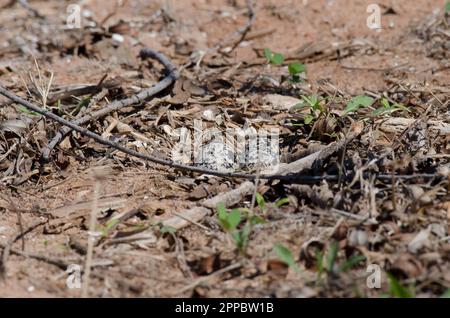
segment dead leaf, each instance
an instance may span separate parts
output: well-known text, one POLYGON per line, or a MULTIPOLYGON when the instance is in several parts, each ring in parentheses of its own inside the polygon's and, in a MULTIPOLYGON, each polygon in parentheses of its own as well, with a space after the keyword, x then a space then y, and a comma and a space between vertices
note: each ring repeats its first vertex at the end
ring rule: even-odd
POLYGON ((429 238, 430 230, 426 229, 421 231, 410 241, 408 245, 408 249, 411 253, 416 254, 423 248, 429 244, 429 238))
POLYGON ((414 256, 410 254, 403 254, 399 256, 389 268, 389 271, 396 276, 401 276, 405 278, 416 278, 423 274, 424 270, 423 266, 418 259, 414 256))
POLYGON ((289 111, 293 107, 301 103, 301 100, 290 96, 286 96, 277 94, 268 94, 270 95, 266 95, 261 99, 264 104, 263 108, 267 108, 277 110, 289 111))
POLYGON ((325 245, 323 242, 316 239, 312 239, 304 243, 301 248, 300 253, 300 261, 304 261, 305 262, 305 266, 306 268, 310 268, 316 265, 318 253, 323 251, 325 245))

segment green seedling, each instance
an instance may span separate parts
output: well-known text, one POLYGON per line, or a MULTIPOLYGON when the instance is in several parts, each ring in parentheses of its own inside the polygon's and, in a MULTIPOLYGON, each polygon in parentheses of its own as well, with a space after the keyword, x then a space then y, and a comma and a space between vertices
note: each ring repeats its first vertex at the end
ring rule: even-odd
POLYGON ((392 113, 396 111, 403 110, 409 112, 410 112, 410 110, 402 104, 396 103, 391 104, 387 99, 384 98, 380 101, 381 107, 373 111, 372 114, 374 116, 378 116, 382 114, 388 113, 392 113))
POLYGON ((260 193, 256 193, 255 198, 256 198, 256 202, 259 207, 262 210, 260 211, 264 211, 266 203, 265 204, 265 200, 264 198, 260 193))
POLYGON ((266 48, 264 50, 264 55, 268 62, 273 65, 282 65, 285 59, 283 55, 280 53, 275 53, 270 50, 272 49, 266 48))
POLYGON ((166 234, 166 233, 170 234, 174 234, 176 233, 176 229, 174 227, 168 226, 161 226, 160 231, 162 234, 166 234))
POLYGON ((317 283, 320 283, 322 279, 322 276, 325 270, 324 263, 324 255, 323 251, 319 251, 316 256, 317 275, 317 283))
MULTIPOLYGON (((290 75, 290 79, 292 83, 297 83, 301 81, 300 74, 302 73, 306 73, 307 69, 306 66, 298 61, 294 61, 288 65, 288 71, 290 75)), ((264 55, 268 62, 270 64, 278 66, 283 64, 285 60, 285 59, 284 55, 280 53, 276 53, 272 52, 272 50, 268 48, 264 48, 264 55)))
POLYGON ((104 226, 100 225, 98 227, 98 233, 99 231, 102 235, 102 236, 106 237, 113 228, 118 224, 120 220, 118 219, 110 219, 104 226))
POLYGON ((218 219, 220 224, 224 231, 229 233, 235 244, 241 254, 245 255, 245 251, 248 244, 250 234, 253 226, 265 222, 261 217, 257 216, 248 216, 248 211, 245 211, 245 209, 233 209, 228 213, 223 203, 219 203, 217 207, 218 215, 218 219), (241 226, 244 222, 245 219, 245 224, 241 226))
POLYGON ((282 206, 290 203, 290 202, 289 198, 283 198, 275 202, 275 206, 277 207, 281 207, 282 206))
POLYGON ((234 209, 229 213, 227 212, 225 207, 223 203, 219 203, 217 207, 218 211, 218 217, 220 224, 225 231, 230 232, 236 230, 241 221, 242 217, 241 213, 238 209, 234 209))
POLYGON ((92 97, 86 97, 81 99, 75 108, 71 113, 72 116, 76 115, 83 107, 87 107, 89 105, 91 98, 92 97))
POLYGON ((333 272, 334 266, 338 252, 339 248, 338 243, 335 241, 334 240, 331 244, 329 251, 327 255, 327 269, 329 273, 331 273, 333 272))
POLYGON ((325 100, 320 98, 316 95, 313 95, 309 96, 301 95, 302 100, 303 101, 295 106, 294 105, 294 109, 300 109, 305 108, 305 107, 309 109, 310 113, 305 116, 304 120, 304 124, 306 125, 310 125, 313 121, 318 119, 321 116, 326 114, 326 109, 322 106, 322 102, 325 100))
POLYGON ((366 108, 371 106, 374 102, 374 99, 370 97, 362 95, 358 95, 360 96, 353 97, 348 103, 344 111, 345 116, 347 114, 356 112, 362 107, 366 108))
POLYGON ((246 223, 242 229, 231 233, 231 236, 241 254, 245 254, 246 247, 247 247, 250 234, 251 230, 251 226, 250 223, 246 223))
POLYGON ((332 133, 324 133, 324 135, 329 137, 331 139, 337 139, 338 137, 337 133, 333 131, 332 133))
POLYGON ((398 298, 414 298, 415 296, 411 289, 409 288, 404 287, 392 274, 389 273, 387 274, 390 288, 389 290, 389 294, 391 297, 398 298))
POLYGON ((366 257, 362 255, 353 255, 341 265, 339 271, 342 272, 346 272, 352 268, 360 263, 365 261, 366 259, 366 257))
POLYGON ((34 116, 40 115, 34 112, 29 110, 23 106, 22 107, 21 105, 17 107, 17 110, 22 113, 34 116))
POLYGON ((448 289, 439 297, 442 298, 450 298, 450 289, 448 289))
POLYGON ((292 253, 288 248, 283 245, 279 243, 278 243, 273 246, 273 250, 274 252, 277 256, 280 261, 284 263, 290 268, 291 268, 297 272, 299 271, 299 269, 296 263, 292 253))
POLYGON ((343 262, 339 265, 336 263, 339 250, 339 243, 335 241, 332 241, 326 254, 322 251, 318 252, 316 257, 317 275, 317 282, 320 283, 322 278, 323 273, 327 273, 329 275, 336 275, 347 272, 349 270, 360 263, 367 259, 362 255, 353 255, 348 259, 343 262))
POLYGON ((293 62, 288 65, 288 70, 291 77, 290 80, 294 83, 298 83, 301 81, 300 74, 302 73, 306 73, 307 70, 305 65, 297 61, 293 62))

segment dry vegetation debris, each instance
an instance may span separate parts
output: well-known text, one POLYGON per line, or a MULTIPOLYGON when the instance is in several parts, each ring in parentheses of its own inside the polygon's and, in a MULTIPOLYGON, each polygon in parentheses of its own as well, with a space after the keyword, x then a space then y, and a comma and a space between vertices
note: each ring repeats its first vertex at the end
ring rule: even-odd
POLYGON ((65 29, 66 1, 0 1, 0 81, 2 94, 13 98, 0 98, 0 234, 1 264, 0 296, 52 296, 325 297, 440 297, 450 289, 450 195, 450 129, 449 14, 439 1, 420 0, 414 8, 405 1, 397 1, 399 7, 383 6, 383 19, 388 27, 379 33, 360 27, 364 23, 366 6, 344 0, 339 6, 322 0, 305 5, 284 1, 117 1, 85 1, 82 28, 65 29), (173 167, 145 160, 149 158, 170 158, 181 128, 193 130, 201 119, 203 127, 224 131, 238 128, 279 129, 281 164, 275 172, 256 166, 239 167, 239 173, 252 179, 226 178, 207 173, 211 166, 173 167), (85 272, 82 290, 66 288, 66 268, 72 264, 79 264, 85 272), (75 132, 25 106, 22 99, 82 128, 75 132), (382 269, 381 289, 367 287, 367 268, 374 263, 382 269), (109 142, 100 144, 86 129, 109 142), (351 11, 362 12, 361 17, 347 17, 351 11), (139 59, 139 51, 155 59, 139 59), (115 144, 133 150, 128 155, 115 144))

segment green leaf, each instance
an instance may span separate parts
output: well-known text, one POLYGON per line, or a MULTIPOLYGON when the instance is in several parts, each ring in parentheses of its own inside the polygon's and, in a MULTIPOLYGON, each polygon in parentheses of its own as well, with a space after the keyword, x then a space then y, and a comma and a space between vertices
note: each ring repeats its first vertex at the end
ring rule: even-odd
POLYGON ((227 220, 231 230, 234 229, 236 229, 239 224, 240 224, 242 215, 241 216, 241 212, 237 209, 233 209, 228 216, 227 220))
POLYGON ((296 268, 296 264, 293 256, 290 250, 281 244, 279 243, 278 243, 274 245, 273 250, 277 256, 280 260, 281 261, 287 265, 292 268, 296 268))
POLYGON ((335 241, 334 240, 331 244, 327 259, 327 268, 328 272, 332 272, 334 265, 338 252, 338 243, 335 241))
POLYGON ((250 235, 251 227, 249 223, 247 223, 243 228, 242 230, 231 233, 231 236, 240 252, 243 253, 245 252, 245 249, 247 245, 249 236, 250 235))
POLYGON ((289 73, 289 74, 293 76, 298 74, 306 72, 306 66, 303 64, 299 62, 292 62, 294 63, 290 63, 288 67, 289 73))
POLYGON ((341 266, 340 270, 341 272, 345 272, 347 271, 359 263, 362 262, 366 260, 366 257, 362 255, 353 255, 341 266))
POLYGON ((309 107, 313 107, 314 105, 314 96, 316 95, 313 95, 310 97, 303 95, 301 95, 301 98, 306 102, 309 107))
POLYGON ((389 108, 391 107, 389 101, 387 99, 383 98, 380 103, 381 103, 381 105, 385 108, 389 108))
POLYGON ((445 6, 445 10, 447 13, 450 12, 450 1, 448 1, 445 6))
POLYGON ((279 53, 273 53, 269 48, 265 48, 264 51, 264 55, 268 62, 275 65, 281 65, 284 61, 285 59, 283 55, 279 53))
POLYGON ((231 233, 231 236, 233 240, 239 249, 241 248, 243 241, 242 243, 242 239, 240 231, 236 231, 236 232, 231 233))
POLYGON ((248 220, 251 225, 262 224, 266 223, 266 222, 262 217, 255 215, 253 216, 251 216, 248 220))
POLYGON ((411 112, 407 107, 402 104, 396 103, 392 106, 398 109, 405 110, 403 111, 411 112))
POLYGON ((261 209, 264 209, 265 207, 265 200, 263 196, 261 194, 257 193, 256 194, 256 201, 258 205, 261 209))
POLYGON ((218 214, 218 218, 221 225, 223 229, 227 230, 226 231, 230 230, 230 225, 228 221, 228 215, 225 206, 223 202, 220 202, 217 206, 218 214))
POLYGON ((241 236, 243 240, 244 244, 246 244, 251 231, 251 226, 248 222, 244 227, 241 232, 241 236))
POLYGON ((373 117, 374 116, 377 116, 387 111, 388 109, 384 107, 381 107, 377 109, 372 112, 373 117))
POLYGON ((304 108, 310 105, 307 105, 303 102, 299 103, 298 103, 293 106, 292 106, 291 110, 296 110, 304 108))
POLYGON ((410 110, 406 107, 403 105, 398 103, 394 103, 392 106, 387 99, 383 98, 380 102, 382 106, 382 107, 379 108, 373 111, 372 114, 373 116, 377 116, 384 113, 392 113, 398 110, 402 110, 408 112, 410 112, 410 110))
POLYGON ((269 48, 265 48, 264 51, 264 55, 268 62, 271 62, 273 54, 272 52, 269 48))
POLYGON ((450 289, 448 289, 439 297, 442 298, 450 298, 450 289))
POLYGON ((108 221, 105 226, 106 230, 109 231, 119 223, 121 221, 118 219, 112 219, 108 221))
POLYGON ((305 116, 304 121, 305 124, 308 125, 316 118, 312 115, 309 115, 309 114, 305 116))
POLYGON ((276 54, 273 54, 271 61, 272 64, 279 65, 283 64, 283 63, 285 59, 283 55, 279 53, 274 53, 276 54))
POLYGON ((290 202, 289 198, 283 198, 275 202, 275 206, 279 207, 285 205, 285 204, 289 204, 290 202))
POLYGON ((314 94, 315 95, 308 96, 310 97, 302 95, 301 97, 308 105, 312 110, 317 110, 321 112, 323 112, 325 111, 321 105, 320 104, 321 101, 320 101, 318 96, 314 94))
POLYGON ((226 217, 226 210, 225 206, 223 202, 219 202, 221 203, 218 203, 217 208, 219 216, 219 217, 224 216, 226 217))
POLYGON ((390 292, 391 296, 398 298, 414 298, 413 294, 406 288, 399 283, 398 281, 392 274, 388 273, 387 275, 388 277, 390 288, 390 292))
POLYGON ((167 233, 174 234, 176 231, 177 230, 173 227, 169 226, 162 226, 160 230, 163 234, 167 233))
POLYGON ((29 110, 25 107, 21 105, 20 104, 17 108, 18 111, 26 114, 32 115, 34 116, 39 115, 39 114, 29 110))
POLYGON ((374 101, 374 99, 370 97, 362 95, 354 97, 348 102, 348 103, 345 110, 344 109, 344 114, 348 114, 348 113, 357 111, 360 107, 368 107, 372 105, 374 101))
POLYGON ((316 256, 316 260, 317 270, 318 270, 317 275, 318 281, 320 281, 322 274, 324 270, 324 263, 323 258, 324 260, 324 255, 323 251, 319 251, 316 256))

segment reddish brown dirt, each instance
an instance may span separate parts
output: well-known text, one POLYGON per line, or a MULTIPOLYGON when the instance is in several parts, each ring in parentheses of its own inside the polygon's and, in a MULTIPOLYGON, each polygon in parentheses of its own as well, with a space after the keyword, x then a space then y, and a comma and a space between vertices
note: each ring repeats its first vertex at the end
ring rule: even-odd
MULTIPOLYGON (((317 266, 307 267, 300 257, 300 247, 313 238, 326 243, 336 232, 345 231, 340 241, 340 263, 346 254, 356 249, 386 270, 396 266, 407 273, 399 278, 405 285, 414 283, 416 295, 430 297, 440 295, 450 287, 448 224, 450 209, 447 184, 431 196, 434 203, 381 220, 374 230, 355 221, 331 214, 322 218, 313 212, 320 209, 314 202, 299 196, 296 202, 280 209, 270 207, 271 221, 255 229, 250 239, 246 258, 236 252, 234 243, 221 229, 213 212, 199 225, 191 225, 171 235, 155 232, 154 242, 98 246, 93 260, 107 262, 104 266, 93 267, 89 296, 116 297, 192 297, 312 297, 319 296, 376 297, 388 292, 389 286, 384 274, 381 290, 367 289, 365 266, 360 266, 336 278, 329 274, 323 282, 317 279, 317 266), (417 256, 408 252, 408 243, 422 230, 429 228, 430 224, 440 224, 445 232, 417 256), (300 274, 277 263, 272 247, 278 241, 289 247, 300 267, 300 274), (373 242, 380 238, 380 246, 349 248, 347 234, 353 229, 366 230, 373 242), (239 262, 241 267, 202 281, 197 279, 239 262)), ((390 94, 393 80, 424 91, 421 101, 438 95, 440 101, 430 116, 448 122, 448 107, 450 75, 448 59, 431 57, 428 42, 419 35, 420 26, 445 5, 443 0, 392 1, 380 0, 383 30, 370 30, 366 25, 368 0, 340 0, 291 1, 259 0, 255 4, 256 19, 248 37, 260 33, 266 34, 244 42, 228 56, 207 55, 197 71, 188 69, 183 75, 206 87, 209 80, 224 77, 233 84, 235 92, 214 97, 218 107, 235 109, 238 97, 256 101, 265 88, 256 81, 255 89, 245 90, 245 84, 263 74, 278 80, 288 70, 260 63, 263 47, 295 58, 306 44, 327 46, 355 42, 365 45, 363 50, 335 52, 328 58, 320 55, 303 59, 308 69, 306 83, 298 86, 312 92, 341 92, 344 97, 367 93, 390 94), (230 77, 227 73, 235 65, 241 65, 230 77), (211 67, 217 61, 226 66, 211 67)), ((46 19, 41 21, 17 4, 0 10, 0 83, 27 98, 24 81, 28 71, 35 72, 33 57, 24 51, 32 49, 42 72, 54 72, 54 86, 95 84, 105 75, 123 80, 113 99, 132 94, 135 87, 145 87, 159 79, 161 66, 147 69, 148 65, 137 58, 140 48, 146 46, 163 52, 179 67, 187 62, 191 51, 205 50, 225 41, 247 21, 245 1, 208 0, 164 1, 120 1, 125 4, 118 8, 115 1, 83 1, 93 20, 105 30, 125 20, 124 42, 117 46, 108 36, 97 39, 88 30, 61 30, 69 1, 29 1, 46 19)), ((25 252, 37 254, 84 266, 84 257, 69 245, 70 237, 75 237, 82 245, 86 245, 89 208, 83 210, 79 219, 71 219, 73 206, 78 203, 91 202, 94 183, 90 173, 94 166, 110 166, 113 170, 101 183, 100 198, 105 200, 122 198, 124 203, 99 222, 104 224, 108 217, 137 208, 141 212, 126 222, 124 229, 164 220, 197 204, 202 198, 234 189, 242 181, 213 178, 206 182, 196 175, 181 173, 133 159, 86 140, 78 140, 82 147, 72 142, 57 151, 63 164, 55 156, 42 172, 36 172, 19 183, 20 173, 6 174, 9 162, 17 153, 0 163, 0 243, 5 243, 20 232, 16 213, 22 214, 22 223, 25 228, 40 218, 48 221, 24 236, 25 252), (54 234, 45 229, 49 223, 62 218, 47 214, 61 207, 71 217, 62 220, 71 227, 60 225, 54 234)), ((66 288, 67 273, 48 262, 12 254, 6 264, 6 275, 0 281, 0 297, 80 297, 80 290, 66 288)), ((50 139, 58 126, 46 120, 45 129, 35 123, 22 146, 27 153, 50 139)), ((141 116, 135 122, 130 112, 120 118, 131 117, 127 123, 134 126, 145 123, 139 130, 151 137, 158 137, 163 148, 156 150, 167 154, 167 141, 161 129, 155 129, 141 116)), ((6 104, 7 100, 0 96, 0 120, 21 118, 22 114, 6 104)), ((437 153, 445 157, 435 165, 448 165, 448 136, 436 138, 437 153)), ((391 196, 389 183, 380 186, 385 196, 377 198, 375 205, 381 214, 391 196)), ((147 115, 157 116, 171 107, 163 98, 155 107, 144 109, 147 115)), ((294 193, 279 194, 276 184, 263 189, 268 202, 294 193)), ((413 97, 409 98, 414 118, 418 118, 427 106, 413 97)), ((349 208, 352 213, 363 215, 369 200, 364 197, 349 208)), ((410 208, 411 197, 405 184, 399 184, 399 200, 410 208)), ((176 125, 185 119, 175 113, 186 109, 172 106, 176 125)), ((90 127, 101 133, 109 125, 100 121, 90 127)), ((436 184, 423 184, 424 191, 434 191, 436 184)), ((344 110, 345 102, 336 102, 332 109, 344 110)), ((406 161, 409 155, 407 151, 399 151, 399 157, 406 161)), ((12 245, 14 250, 21 251, 21 239, 12 245)), ((247 197, 239 206, 248 208, 251 198, 247 197)), ((0 158, 13 143, 9 142, 8 147, 0 148, 0 158)), ((363 142, 351 148, 367 150, 363 142)), ((195 105, 207 106, 195 100, 185 108, 195 105)), ((171 121, 164 117, 158 127, 171 121)), ((37 153, 32 170, 37 169, 37 153)), ((390 141, 400 137, 392 134, 390 141)), ((0 1, 1 7, 9 1, 0 1)))

